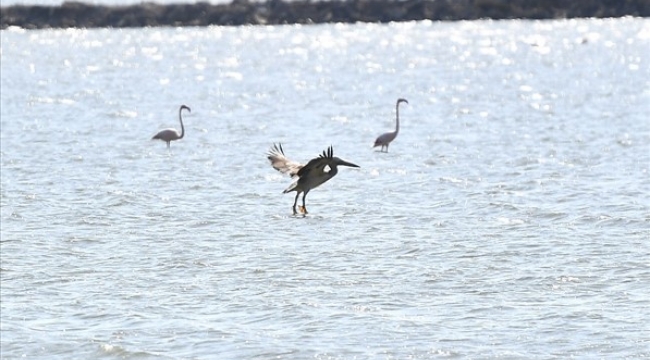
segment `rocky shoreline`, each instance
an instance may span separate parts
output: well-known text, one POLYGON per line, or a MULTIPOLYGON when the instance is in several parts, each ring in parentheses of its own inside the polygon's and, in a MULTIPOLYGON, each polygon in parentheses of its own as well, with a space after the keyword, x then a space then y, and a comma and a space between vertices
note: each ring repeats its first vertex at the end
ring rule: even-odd
POLYGON ((163 5, 152 3, 144 3, 122 6, 108 6, 88 4, 80 2, 66 2, 59 6, 19 5, 3 6, 0 13, 0 28, 4 29, 13 26, 29 29, 58 28, 87 28, 110 27, 116 28, 166 26, 252 25, 290 24, 376 22, 423 20, 441 20, 445 21, 487 19, 546 19, 595 17, 601 18, 631 16, 638 17, 650 17, 650 0, 581 0, 571 1, 549 0, 341 0, 321 1, 299 0, 270 0, 264 1, 235 0, 228 4, 211 4, 207 2, 163 5))

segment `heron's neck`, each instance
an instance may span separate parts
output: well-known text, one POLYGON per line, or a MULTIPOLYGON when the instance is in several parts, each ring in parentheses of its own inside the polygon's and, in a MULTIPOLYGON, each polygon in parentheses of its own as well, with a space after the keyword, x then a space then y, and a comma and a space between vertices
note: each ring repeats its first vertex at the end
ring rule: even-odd
POLYGON ((182 112, 183 108, 179 109, 179 119, 181 127, 181 133, 179 138, 183 138, 184 136, 184 126, 182 118, 182 112))
POLYGON ((338 168, 337 165, 331 165, 330 168, 330 172, 329 170, 328 174, 330 178, 335 176, 338 172, 338 168))

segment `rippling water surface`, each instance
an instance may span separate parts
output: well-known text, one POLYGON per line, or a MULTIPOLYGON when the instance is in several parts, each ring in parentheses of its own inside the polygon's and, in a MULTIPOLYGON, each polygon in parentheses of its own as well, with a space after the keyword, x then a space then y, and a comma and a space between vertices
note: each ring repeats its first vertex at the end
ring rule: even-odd
POLYGON ((2 97, 1 102, 1 357, 41 359, 378 358, 504 358, 508 359, 643 358, 650 354, 650 20, 629 18, 613 20, 463 22, 294 26, 21 31, 12 29, 1 32, 2 97), (336 178, 308 194, 308 216, 291 216, 292 195, 280 193, 292 182, 271 168, 264 154, 273 142, 282 142, 287 156, 303 163, 333 144, 335 155, 361 165, 360 169, 342 168, 336 178), (163 142, 149 140, 158 129, 175 126, 180 104, 193 108, 185 117, 187 136, 167 149, 163 142), (402 129, 387 154, 370 149, 376 136, 393 128, 397 97, 409 99, 401 108, 402 129))

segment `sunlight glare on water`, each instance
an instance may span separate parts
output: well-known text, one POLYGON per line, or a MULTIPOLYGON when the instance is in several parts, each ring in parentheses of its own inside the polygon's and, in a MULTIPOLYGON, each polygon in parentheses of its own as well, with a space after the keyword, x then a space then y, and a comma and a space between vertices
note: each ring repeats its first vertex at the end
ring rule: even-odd
POLYGON ((650 278, 650 67, 650 20, 625 18, 601 20, 433 22, 298 26, 2 31, 1 162, 1 354, 3 359, 159 358, 396 358, 649 358, 650 278), (290 159, 304 163, 332 145, 335 155, 362 167, 341 167, 336 177, 308 194, 308 216, 292 216, 293 194, 281 194, 292 180, 270 168, 265 152, 279 141, 290 159), (149 140, 160 128, 178 127, 178 109, 182 103, 193 109, 184 115, 186 136, 167 149, 164 142, 149 140), (376 136, 394 129, 395 101, 402 96, 410 102, 400 106, 401 130, 386 154, 371 148, 376 136))

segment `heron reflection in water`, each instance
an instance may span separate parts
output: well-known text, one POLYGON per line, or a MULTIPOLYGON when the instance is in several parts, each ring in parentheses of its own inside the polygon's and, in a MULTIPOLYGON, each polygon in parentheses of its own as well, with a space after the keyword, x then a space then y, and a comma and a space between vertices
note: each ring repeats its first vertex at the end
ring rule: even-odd
POLYGON ((273 168, 296 179, 283 193, 287 193, 292 191, 296 192, 293 208, 293 215, 299 214, 296 209, 299 196, 302 192, 302 204, 299 208, 302 214, 307 214, 307 210, 305 204, 305 198, 309 191, 319 186, 334 177, 338 172, 338 165, 359 168, 359 166, 341 159, 333 156, 333 150, 331 146, 320 155, 312 159, 305 165, 292 161, 285 157, 281 144, 274 144, 268 152, 268 157, 273 168))

